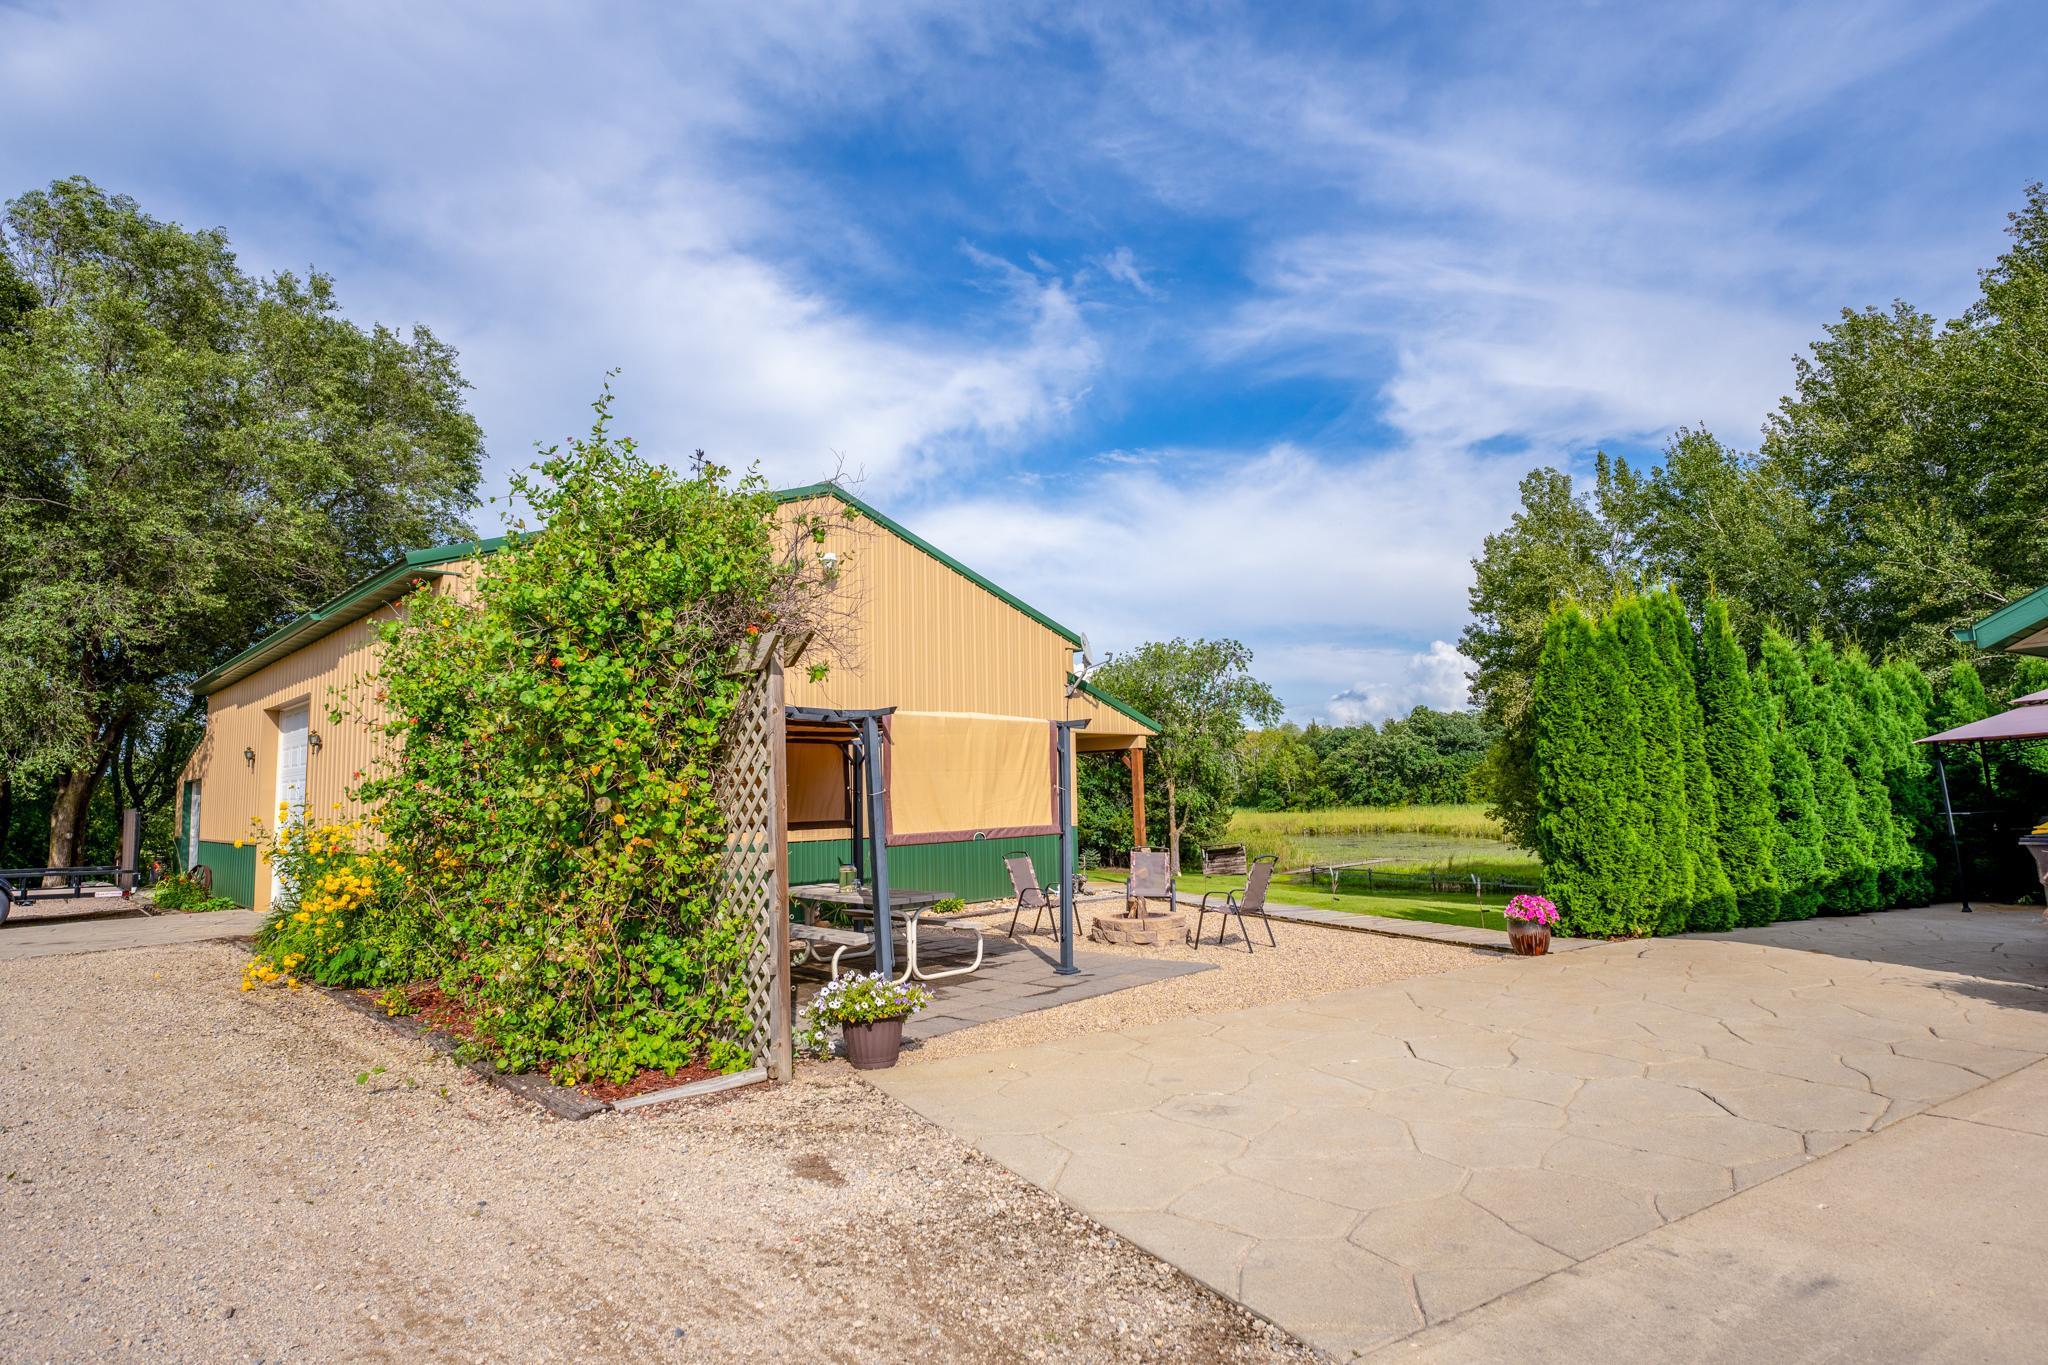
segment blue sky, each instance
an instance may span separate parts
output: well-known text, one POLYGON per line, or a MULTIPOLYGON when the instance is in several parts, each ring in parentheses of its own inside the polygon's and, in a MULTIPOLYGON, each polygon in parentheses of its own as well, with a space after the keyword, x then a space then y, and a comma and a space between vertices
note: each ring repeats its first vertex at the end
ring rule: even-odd
POLYGON ((1536 464, 1583 468, 1594 449, 1652 453, 1679 423, 1703 423, 1744 446, 1791 381, 1791 359, 1839 309, 1904 297, 1945 315, 1963 306, 2026 182, 2048 172, 2048 106, 2038 95, 2048 10, 2035 4, 1118 6, 728 5, 0 5, 0 193, 80 172, 185 225, 224 225, 252 269, 326 269, 357 319, 425 323, 460 348, 495 487, 543 441, 580 429, 605 370, 619 368, 621 426, 657 453, 759 463, 779 485, 848 472, 865 496, 1110 650, 1172 634, 1237 635, 1298 718, 1367 719, 1464 698, 1458 639, 1473 553, 1513 510, 1516 481, 1536 464))

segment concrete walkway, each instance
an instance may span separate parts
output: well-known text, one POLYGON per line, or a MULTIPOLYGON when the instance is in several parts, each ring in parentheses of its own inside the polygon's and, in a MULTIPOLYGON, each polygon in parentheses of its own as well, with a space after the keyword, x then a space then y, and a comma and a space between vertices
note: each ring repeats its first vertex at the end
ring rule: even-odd
MULTIPOLYGON (((1555 1277, 1628 1246, 1636 1276, 1659 1273, 1653 1238, 1684 1235, 1689 1217, 1773 1179, 1811 1164, 2048 1057, 2048 951, 2040 916, 1926 910, 1841 921, 1852 933, 1796 925, 1732 936, 1596 945, 1561 957, 1518 959, 1298 1002, 877 1073, 877 1084, 1100 1221, 1341 1359, 1376 1350, 1529 1286, 1527 1300, 1555 1277)), ((1948 1214, 1957 1183, 1917 1163, 1972 1159, 2004 1180, 2040 1183, 2025 1102, 1988 1093, 1976 1102, 2020 1117, 2005 1127, 1923 1138, 1933 1119, 1856 1161, 1893 1161, 1887 1188, 1861 1197, 1892 1201, 1891 1225, 1965 1232, 1948 1214)), ((1673 1324, 1722 1312, 1742 1285, 1826 1252, 1789 1220, 1772 1253, 1714 1225, 1726 1263, 1695 1287, 1686 1264, 1661 1267, 1673 1324)), ((1861 1293, 1922 1295, 1951 1268, 1908 1236, 1894 1248, 1920 1282, 1875 1277, 1833 1311, 1857 1311, 1861 1293)), ((1688 1326, 1670 1324, 1648 1356, 1699 1358, 1688 1326)), ((1556 1307, 1560 1353, 1595 1323, 1566 1300, 1556 1307)), ((1496 1330, 1501 1358, 1539 1357, 1508 1316, 1496 1330)), ((1754 1202, 1717 1216, 1771 1221, 1784 1213, 1754 1202)), ((1611 1323, 1615 1353, 1646 1354, 1611 1323)))
POLYGON ((199 913, 108 913, 53 919, 11 918, 0 930, 0 961, 131 948, 174 946, 214 940, 252 937, 263 918, 248 909, 199 913))
POLYGON ((2048 1300, 2040 1284, 2048 1243, 2048 1063, 2038 1063, 1774 1180, 1483 1306, 1392 1348, 1402 1361, 1498 1365, 1592 1365, 1680 1359, 1754 1365, 1764 1362, 1969 1362, 2038 1360, 2048 1339, 2048 1300))

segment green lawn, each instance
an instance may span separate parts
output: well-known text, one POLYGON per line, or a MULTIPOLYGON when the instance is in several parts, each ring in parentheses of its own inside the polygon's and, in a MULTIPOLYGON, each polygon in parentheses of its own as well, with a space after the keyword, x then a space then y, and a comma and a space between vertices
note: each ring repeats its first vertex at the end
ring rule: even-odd
MULTIPOLYGON (((1318 909, 1501 930, 1505 924, 1500 910, 1506 898, 1489 896, 1482 902, 1471 896, 1382 892, 1347 891, 1337 894, 1311 888, 1305 883, 1276 880, 1269 891, 1269 899, 1276 903, 1318 909)), ((1192 905, 1205 892, 1241 889, 1245 880, 1240 877, 1209 877, 1184 873, 1176 883, 1183 900, 1192 905)), ((1125 869, 1105 868, 1088 872, 1090 882, 1122 884, 1127 875, 1125 869)))

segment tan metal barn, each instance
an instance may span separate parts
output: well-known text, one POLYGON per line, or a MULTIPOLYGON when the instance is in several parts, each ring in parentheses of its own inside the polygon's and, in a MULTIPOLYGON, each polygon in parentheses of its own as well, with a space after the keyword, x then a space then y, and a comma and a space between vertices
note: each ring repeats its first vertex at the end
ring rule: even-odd
MULTIPOLYGON (((1042 883, 1057 877, 1056 721, 1088 720, 1075 739, 1079 752, 1120 752, 1134 770, 1133 844, 1143 843, 1143 746, 1157 728, 1136 710, 1072 677, 1080 637, 834 484, 819 484, 776 494, 792 515, 832 500, 859 514, 850 521, 834 517, 820 553, 836 553, 844 564, 836 587, 854 623, 852 646, 819 683, 791 669, 784 700, 790 708, 885 709, 889 865, 892 885, 980 899, 1008 894, 1002 857, 1019 849, 1031 854, 1042 883)), ((273 829, 280 804, 307 809, 319 820, 353 818, 350 793, 375 764, 381 737, 364 721, 334 714, 337 701, 376 666, 375 618, 414 591, 462 593, 478 559, 504 543, 485 539, 417 552, 262 639, 199 681, 208 709, 205 736, 185 769, 179 818, 181 859, 211 869, 216 890, 258 910, 268 909, 273 889, 253 835, 273 829)), ((799 726, 787 746, 790 883, 829 881, 852 856, 854 803, 845 758, 838 746, 806 739, 799 726)))

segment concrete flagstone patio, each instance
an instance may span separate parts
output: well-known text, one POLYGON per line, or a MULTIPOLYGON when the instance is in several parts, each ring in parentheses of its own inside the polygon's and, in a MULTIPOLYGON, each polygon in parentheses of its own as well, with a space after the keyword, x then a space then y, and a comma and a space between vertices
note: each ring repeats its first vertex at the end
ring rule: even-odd
MULTIPOLYGON (((904 1040, 914 1043, 965 1028, 1109 994, 1143 984, 1213 970, 1211 964, 1076 950, 1074 975, 1059 975, 1057 950, 1027 939, 1013 940, 991 932, 984 937, 981 967, 970 974, 950 976, 925 984, 932 997, 932 1006, 905 1022, 904 1040)), ((975 941, 970 934, 944 931, 942 925, 927 932, 920 948, 920 961, 928 970, 941 971, 969 966, 973 962, 975 941)), ((830 976, 821 962, 796 969, 796 996, 799 1009, 807 1005, 830 976)), ((851 964, 850 970, 865 970, 872 964, 864 961, 851 964)))
POLYGON ((2048 1057, 2048 928, 2037 914, 1936 908, 1703 937, 1597 945, 1561 958, 1519 959, 1258 1009, 1198 1016, 1136 1031, 903 1067, 872 1079, 907 1104, 1103 1223, 1340 1359, 1372 1351, 1623 1245, 2048 1057))

